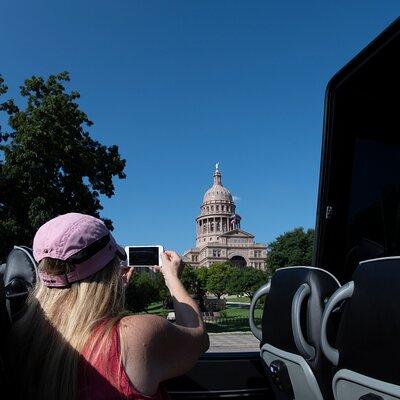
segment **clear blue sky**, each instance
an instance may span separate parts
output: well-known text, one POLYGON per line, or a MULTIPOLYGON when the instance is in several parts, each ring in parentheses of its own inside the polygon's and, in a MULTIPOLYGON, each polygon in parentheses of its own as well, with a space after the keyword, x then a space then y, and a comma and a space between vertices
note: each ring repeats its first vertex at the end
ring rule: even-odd
POLYGON ((194 245, 194 219, 198 215, 203 193, 211 185, 214 162, 220 161, 224 184, 238 198, 237 210, 242 217, 242 228, 255 234, 259 242, 270 242, 279 234, 296 226, 313 227, 315 222, 325 86, 331 76, 392 21, 398 16, 399 1, 246 1, 191 0, 173 1, 132 0, 104 1, 14 1, 2 3, 0 31, 0 68, 13 96, 24 79, 34 74, 43 75, 68 70, 71 75, 70 87, 81 92, 81 106, 95 123, 91 130, 92 136, 106 144, 117 144, 123 157, 127 159, 127 180, 116 181, 116 196, 105 200, 102 215, 114 221, 116 238, 123 244, 146 244, 159 243, 181 252, 194 245))

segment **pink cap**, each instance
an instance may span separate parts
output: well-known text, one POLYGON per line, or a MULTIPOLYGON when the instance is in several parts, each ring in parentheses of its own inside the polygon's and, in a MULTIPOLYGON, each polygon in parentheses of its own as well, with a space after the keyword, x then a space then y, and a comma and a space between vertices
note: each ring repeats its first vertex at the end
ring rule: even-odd
POLYGON ((117 255, 122 259, 126 259, 126 254, 123 248, 118 245, 103 221, 97 218, 88 215, 77 213, 68 213, 57 217, 47 222, 39 228, 35 236, 33 244, 33 254, 36 261, 39 262, 46 257, 67 261, 76 267, 74 270, 67 274, 59 275, 50 275, 43 272, 39 272, 39 276, 44 284, 49 287, 65 287, 74 282, 87 278, 103 268, 117 255))

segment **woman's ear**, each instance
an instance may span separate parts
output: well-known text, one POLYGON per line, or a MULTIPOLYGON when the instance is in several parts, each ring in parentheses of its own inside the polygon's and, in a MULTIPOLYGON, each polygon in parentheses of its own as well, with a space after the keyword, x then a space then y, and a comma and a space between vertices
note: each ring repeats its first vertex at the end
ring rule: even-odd
POLYGON ((134 267, 126 267, 122 268, 122 278, 125 285, 127 285, 130 281, 134 273, 134 267))

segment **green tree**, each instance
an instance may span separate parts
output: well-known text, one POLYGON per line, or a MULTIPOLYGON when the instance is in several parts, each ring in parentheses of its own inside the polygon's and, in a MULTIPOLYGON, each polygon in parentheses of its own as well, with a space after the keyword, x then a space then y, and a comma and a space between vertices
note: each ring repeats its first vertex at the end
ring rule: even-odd
POLYGON ((126 306, 128 310, 135 312, 139 312, 146 311, 149 305, 153 302, 160 300, 160 293, 158 285, 155 278, 151 276, 149 272, 142 272, 140 273, 135 273, 132 278, 126 290, 126 306))
POLYGON ((268 278, 268 274, 262 270, 256 269, 252 267, 245 267, 241 268, 235 268, 230 281, 228 287, 229 294, 245 294, 251 298, 252 298, 255 291, 262 285, 267 282, 268 278))
POLYGON ((205 292, 207 291, 207 282, 209 274, 209 268, 205 267, 197 267, 196 270, 196 275, 198 280, 198 284, 201 289, 205 292))
MULTIPOLYGON (((20 88, 21 99, 15 100, 9 99, 0 103, 0 112, 6 113, 8 128, 0 127, 0 259, 3 259, 14 244, 30 244, 38 227, 47 220, 59 214, 74 211, 86 213, 98 217, 101 209, 100 195, 111 197, 114 193, 113 177, 124 178, 125 160, 121 159, 117 146, 105 146, 91 138, 87 130, 93 123, 81 109, 77 102, 80 96, 78 92, 65 90, 64 84, 69 81, 69 74, 65 72, 45 78, 34 76, 26 80, 20 88)), ((5 95, 8 89, 0 76, 0 95, 5 95)), ((112 229, 112 221, 105 219, 106 224, 112 229)))
POLYGON ((304 265, 311 265, 312 259, 314 235, 314 230, 312 229, 305 230, 301 227, 285 233, 277 237, 275 241, 269 244, 268 248, 267 265, 270 273, 272 273, 278 268, 289 266, 304 265))
POLYGON ((186 289, 193 297, 193 298, 199 302, 199 306, 201 311, 205 310, 204 298, 206 294, 207 288, 207 273, 208 269, 204 267, 193 267, 189 265, 186 265, 183 271, 181 278, 182 282, 186 289))
POLYGON ((204 267, 193 267, 189 265, 186 265, 183 271, 181 278, 182 283, 185 287, 187 291, 191 294, 198 296, 203 296, 207 289, 207 285, 208 269, 204 267))
POLYGON ((159 295, 159 299, 164 302, 170 294, 168 289, 165 284, 165 280, 161 272, 156 272, 154 275, 154 281, 158 291, 159 295))
POLYGON ((211 265, 208 269, 207 274, 206 287, 208 292, 212 293, 219 299, 223 294, 227 294, 229 291, 229 284, 231 280, 234 273, 234 268, 231 263, 227 262, 216 262, 211 265))
POLYGON ((185 265, 185 266, 182 273, 181 280, 183 285, 187 291, 191 294, 196 294, 198 289, 199 283, 198 277, 195 268, 189 265, 185 265))

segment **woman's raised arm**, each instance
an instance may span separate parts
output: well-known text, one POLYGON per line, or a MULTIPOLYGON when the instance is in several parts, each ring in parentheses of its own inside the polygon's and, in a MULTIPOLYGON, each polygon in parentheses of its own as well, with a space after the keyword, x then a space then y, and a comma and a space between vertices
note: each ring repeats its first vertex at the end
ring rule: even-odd
POLYGON ((198 359, 209 347, 209 340, 202 321, 200 311, 197 304, 186 291, 179 279, 182 267, 181 258, 174 252, 164 252, 163 257, 163 268, 155 267, 163 273, 166 284, 173 298, 175 312, 176 324, 172 324, 164 318, 152 315, 141 315, 123 318, 121 326, 124 347, 123 354, 123 360, 126 371, 134 386, 145 394, 151 394, 155 392, 159 383, 167 379, 183 374, 192 368, 198 359))

